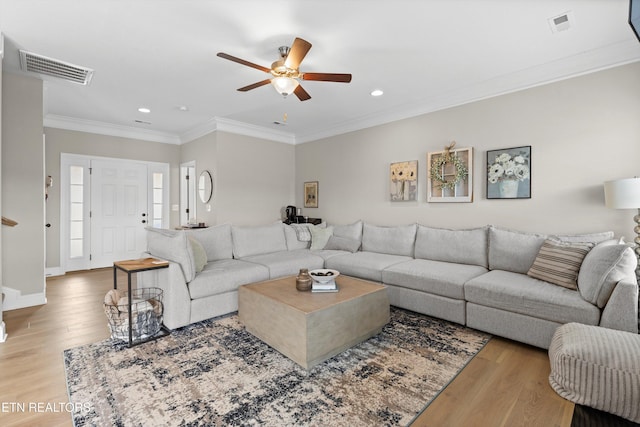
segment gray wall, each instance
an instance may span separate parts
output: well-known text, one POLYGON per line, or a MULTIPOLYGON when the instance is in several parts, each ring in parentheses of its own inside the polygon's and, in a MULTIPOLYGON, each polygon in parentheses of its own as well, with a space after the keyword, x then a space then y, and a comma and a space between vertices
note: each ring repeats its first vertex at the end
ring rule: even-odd
POLYGON ((216 187, 218 170, 217 139, 217 132, 212 132, 204 136, 181 146, 181 163, 192 161, 196 161, 196 187, 198 182, 198 178, 203 171, 207 170, 211 173, 213 180, 213 194, 211 199, 206 205, 196 196, 196 217, 199 222, 203 222, 209 225, 216 224, 219 207, 216 195, 216 187), (210 212, 206 210, 208 204, 211 208, 210 212))
POLYGON ((217 209, 217 222, 241 225, 258 225, 281 219, 281 213, 285 206, 294 202, 295 166, 295 147, 291 145, 217 131, 217 154, 218 158, 216 191, 217 209))
MULTIPOLYGON (((46 142, 46 161, 45 165, 46 175, 52 175, 54 185, 49 191, 49 196, 46 206, 46 222, 52 225, 47 229, 46 252, 46 268, 60 267, 60 161, 62 153, 66 153, 82 155, 137 160, 142 161, 170 163, 170 204, 179 204, 179 189, 178 185, 180 150, 180 146, 176 145, 145 141, 81 132, 50 128, 45 128, 46 142)), ((170 219, 171 226, 178 225, 178 212, 171 212, 170 219)))
POLYGON ((439 227, 461 228, 491 224, 517 229, 550 233, 576 233, 611 229, 632 241, 634 212, 608 209, 604 206, 603 181, 640 175, 640 62, 604 71, 347 134, 296 146, 296 203, 302 207, 304 181, 319 181, 319 208, 303 210, 303 214, 337 223, 346 223, 360 219, 379 224, 402 224, 416 222, 439 227), (457 141, 457 147, 474 147, 474 203, 426 203, 426 153, 441 150, 453 140, 457 141), (532 198, 519 200, 486 200, 486 150, 532 145, 532 198), (392 202, 389 197, 389 163, 408 160, 419 160, 418 182, 419 202, 392 202))
POLYGON ((2 215, 17 221, 18 225, 14 227, 2 227, 2 269, 3 287, 8 287, 19 291, 24 295, 44 293, 44 241, 45 237, 44 200, 44 180, 43 115, 42 111, 43 99, 43 81, 34 78, 3 73, 2 147, 2 215))

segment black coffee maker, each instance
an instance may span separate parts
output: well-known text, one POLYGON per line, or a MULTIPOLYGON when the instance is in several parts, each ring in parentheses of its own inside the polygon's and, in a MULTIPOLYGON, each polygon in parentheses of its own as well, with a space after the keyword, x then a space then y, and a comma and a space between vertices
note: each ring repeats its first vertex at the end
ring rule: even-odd
POLYGON ((295 223, 297 222, 296 218, 297 214, 297 208, 294 206, 287 206, 285 210, 285 212, 286 218, 289 223, 295 223))
POLYGON ((297 223, 305 223, 306 221, 304 217, 302 216, 297 215, 298 209, 294 206, 287 206, 285 209, 286 220, 284 221, 288 224, 297 223))

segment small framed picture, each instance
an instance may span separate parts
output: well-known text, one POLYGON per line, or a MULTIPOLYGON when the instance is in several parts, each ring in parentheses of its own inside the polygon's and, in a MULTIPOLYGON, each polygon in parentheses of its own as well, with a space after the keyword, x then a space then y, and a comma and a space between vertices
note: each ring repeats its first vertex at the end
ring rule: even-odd
POLYGON ((318 181, 313 181, 309 182, 304 182, 304 208, 318 208, 318 181))
POLYGON ((390 199, 392 202, 405 201, 417 201, 417 182, 418 160, 392 163, 390 163, 390 199))
POLYGON ((520 199, 531 198, 531 146, 524 146, 511 148, 487 151, 487 199, 520 199))

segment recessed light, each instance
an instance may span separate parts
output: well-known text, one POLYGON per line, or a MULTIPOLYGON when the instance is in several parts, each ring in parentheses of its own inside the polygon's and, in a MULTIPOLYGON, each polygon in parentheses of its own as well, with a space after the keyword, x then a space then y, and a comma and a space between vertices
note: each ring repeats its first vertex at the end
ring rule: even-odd
POLYGON ((382 96, 384 92, 380 89, 374 89, 370 94, 371 96, 376 97, 382 96))
POLYGON ((140 107, 139 109, 138 107, 138 111, 142 113, 149 113, 152 111, 148 108, 144 107, 140 107))
POLYGON ((182 105, 177 107, 179 111, 185 112, 190 110, 189 109, 188 106, 184 105, 182 105))

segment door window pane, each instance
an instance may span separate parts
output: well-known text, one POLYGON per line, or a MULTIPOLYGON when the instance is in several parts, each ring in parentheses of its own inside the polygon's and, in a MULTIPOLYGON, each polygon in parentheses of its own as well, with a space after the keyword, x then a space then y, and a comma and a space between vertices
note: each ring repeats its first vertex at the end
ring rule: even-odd
POLYGON ((69 258, 80 258, 84 256, 84 183, 84 176, 85 168, 82 166, 69 166, 69 190, 70 214, 68 226, 69 232, 68 236, 69 242, 69 258))

